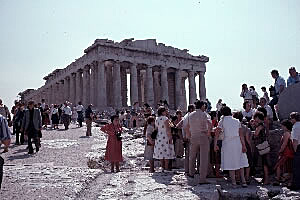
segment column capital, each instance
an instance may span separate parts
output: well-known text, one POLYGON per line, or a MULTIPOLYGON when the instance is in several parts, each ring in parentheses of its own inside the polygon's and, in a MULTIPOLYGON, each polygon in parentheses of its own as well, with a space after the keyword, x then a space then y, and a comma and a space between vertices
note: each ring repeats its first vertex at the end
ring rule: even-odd
POLYGON ((63 79, 65 80, 69 80, 70 78, 70 76, 67 76, 63 79))
POLYGON ((89 71, 91 67, 90 65, 87 65, 83 67, 83 71, 89 71))

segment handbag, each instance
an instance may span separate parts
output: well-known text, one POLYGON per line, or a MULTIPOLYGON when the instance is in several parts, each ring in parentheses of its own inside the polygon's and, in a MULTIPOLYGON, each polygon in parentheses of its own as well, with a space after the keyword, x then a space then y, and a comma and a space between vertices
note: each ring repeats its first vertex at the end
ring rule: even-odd
POLYGON ((263 143, 259 144, 256 146, 260 155, 264 155, 270 152, 270 146, 268 142, 269 141, 264 141, 263 143))
POLYGON ((156 139, 158 132, 158 130, 156 129, 151 133, 151 137, 154 141, 156 139))

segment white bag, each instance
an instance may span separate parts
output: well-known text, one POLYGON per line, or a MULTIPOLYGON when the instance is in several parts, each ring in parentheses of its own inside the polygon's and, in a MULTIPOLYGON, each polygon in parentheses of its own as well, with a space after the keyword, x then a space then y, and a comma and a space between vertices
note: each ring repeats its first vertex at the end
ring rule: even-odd
POLYGON ((259 144, 256 146, 258 150, 260 155, 264 155, 270 152, 270 147, 268 141, 264 141, 263 143, 259 144))

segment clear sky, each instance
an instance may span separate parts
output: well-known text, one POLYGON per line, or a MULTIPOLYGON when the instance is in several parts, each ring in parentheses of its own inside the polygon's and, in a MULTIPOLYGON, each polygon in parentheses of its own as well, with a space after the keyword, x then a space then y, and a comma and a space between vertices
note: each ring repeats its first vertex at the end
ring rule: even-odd
POLYGON ((63 68, 79 57, 83 55, 83 50, 93 43, 96 38, 106 38, 117 41, 128 38, 143 39, 155 39, 159 42, 182 49, 189 49, 192 55, 207 55, 211 59, 207 65, 206 80, 207 96, 212 103, 214 108, 218 99, 222 98, 224 102, 234 108, 241 108, 242 100, 239 96, 242 82, 254 86, 260 95, 260 86, 269 87, 274 81, 269 74, 272 69, 277 69, 283 78, 288 79, 288 69, 292 64, 300 72, 300 0, 200 0, 97 0, 43 0, 39 1, 35 0, 0 0, 0 96, 7 105, 11 106, 18 93, 28 88, 38 88, 44 84, 43 77, 57 68, 63 68))

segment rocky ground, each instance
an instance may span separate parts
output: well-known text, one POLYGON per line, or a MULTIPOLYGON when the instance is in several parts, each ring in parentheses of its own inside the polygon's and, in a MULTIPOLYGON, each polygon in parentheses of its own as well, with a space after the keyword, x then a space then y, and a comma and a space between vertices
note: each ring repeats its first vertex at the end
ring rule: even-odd
POLYGON ((144 140, 141 136, 141 130, 137 130, 133 133, 125 133, 123 139, 123 150, 124 162, 122 165, 120 173, 109 173, 109 165, 103 158, 105 152, 106 140, 105 134, 101 132, 98 127, 92 127, 93 137, 85 137, 85 127, 81 128, 72 125, 69 130, 48 130, 43 132, 42 147, 39 152, 32 155, 27 155, 26 145, 18 146, 12 144, 9 152, 2 155, 5 160, 3 185, 0 195, 0 200, 39 199, 181 199, 179 198, 189 199, 300 199, 300 192, 290 192, 286 187, 262 186, 254 182, 246 189, 230 187, 230 184, 223 179, 208 179, 212 183, 208 185, 199 185, 195 180, 186 177, 182 169, 175 169, 171 172, 162 172, 158 167, 155 173, 148 173, 145 161, 143 161, 144 140))

